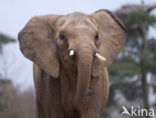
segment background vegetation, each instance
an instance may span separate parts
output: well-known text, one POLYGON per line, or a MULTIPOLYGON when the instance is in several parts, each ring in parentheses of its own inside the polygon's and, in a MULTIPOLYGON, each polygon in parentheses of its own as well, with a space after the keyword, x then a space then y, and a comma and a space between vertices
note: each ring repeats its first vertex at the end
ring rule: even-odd
MULTIPOLYGON (((112 111, 112 108, 120 114, 122 106, 126 106, 126 108, 130 108, 130 106, 135 106, 136 108, 139 106, 148 110, 148 112, 150 108, 152 108, 156 109, 156 100, 153 102, 151 102, 151 99, 155 97, 156 89, 156 81, 155 83, 156 75, 156 41, 155 37, 148 38, 149 30, 151 27, 156 28, 156 17, 150 13, 156 8, 156 5, 149 6, 145 6, 144 4, 140 5, 126 5, 117 10, 116 13, 126 26, 128 34, 126 43, 124 48, 120 54, 113 62, 108 68, 110 77, 110 94, 108 106, 112 111)), ((110 118, 112 118, 111 114, 109 114, 109 108, 107 113, 110 118)), ((146 117, 149 118, 149 116, 146 117)))

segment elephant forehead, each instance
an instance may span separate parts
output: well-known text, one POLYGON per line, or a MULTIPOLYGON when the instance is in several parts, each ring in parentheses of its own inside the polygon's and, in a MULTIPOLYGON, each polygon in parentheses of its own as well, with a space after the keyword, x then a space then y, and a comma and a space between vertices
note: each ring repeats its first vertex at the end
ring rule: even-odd
POLYGON ((83 28, 88 28, 90 27, 95 28, 93 29, 97 31, 97 28, 95 24, 88 18, 84 21, 82 22, 77 22, 75 26, 75 27, 80 29, 83 28))
POLYGON ((60 30, 63 30, 67 28, 68 27, 76 28, 81 29, 81 28, 84 29, 92 27, 93 29, 97 31, 97 29, 96 25, 92 22, 88 16, 82 13, 76 12, 77 13, 73 13, 68 15, 64 18, 59 21, 60 30))

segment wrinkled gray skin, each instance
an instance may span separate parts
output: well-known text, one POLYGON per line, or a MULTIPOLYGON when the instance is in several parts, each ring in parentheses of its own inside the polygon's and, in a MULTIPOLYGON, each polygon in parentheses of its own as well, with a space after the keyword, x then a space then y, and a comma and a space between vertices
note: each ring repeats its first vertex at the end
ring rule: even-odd
POLYGON ((36 118, 100 118, 100 115, 107 101, 109 91, 109 87, 108 76, 106 67, 117 54, 119 53, 123 46, 126 38, 126 31, 123 25, 119 19, 113 14, 107 10, 101 10, 93 14, 89 15, 77 12, 65 16, 61 15, 50 15, 33 17, 26 25, 19 34, 18 37, 20 45, 20 49, 25 57, 33 61, 34 80, 36 92, 36 103, 37 105, 36 118), (96 52, 106 58, 106 62, 102 62, 95 57, 96 52), (74 55, 69 57, 69 51, 74 49, 74 55))

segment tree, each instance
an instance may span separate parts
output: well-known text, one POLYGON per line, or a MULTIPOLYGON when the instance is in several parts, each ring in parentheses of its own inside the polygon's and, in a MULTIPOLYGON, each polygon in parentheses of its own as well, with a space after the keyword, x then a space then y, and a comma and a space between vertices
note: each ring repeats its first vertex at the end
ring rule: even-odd
MULTIPOLYGON (((5 78, 0 75, 0 111, 3 111, 4 107, 5 107, 2 101, 3 95, 4 97, 4 92, 2 91, 3 89, 4 87, 5 89, 4 85, 6 85, 7 83, 7 85, 11 83, 11 81, 7 78, 5 78)), ((8 36, 4 34, 0 33, 0 52, 2 55, 2 47, 3 45, 11 42, 15 42, 16 40, 15 39, 8 36)))
MULTIPOLYGON (((5 60, 6 60, 3 55, 2 53, 3 49, 2 46, 6 44, 15 42, 17 41, 13 38, 4 34, 0 33, 0 54, 1 60, 3 58, 4 63, 3 64, 6 64, 5 60)), ((7 70, 4 70, 4 68, 2 69, 0 69, 4 71, 4 72, 6 76, 7 70)), ((1 76, 1 72, 0 75, 0 80, 2 77, 1 76)), ((2 65, 0 66, 3 67, 2 65)), ((5 78, 4 76, 3 78, 5 78)))
POLYGON ((15 39, 8 36, 4 34, 0 33, 0 53, 2 53, 2 45, 12 42, 13 42, 17 41, 15 39))

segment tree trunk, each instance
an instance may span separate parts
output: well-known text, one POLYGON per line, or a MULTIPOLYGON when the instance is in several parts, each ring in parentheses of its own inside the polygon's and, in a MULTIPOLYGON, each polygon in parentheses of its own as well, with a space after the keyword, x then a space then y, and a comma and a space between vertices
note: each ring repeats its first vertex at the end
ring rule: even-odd
MULTIPOLYGON (((147 73, 145 69, 145 64, 144 66, 145 62, 144 59, 141 59, 141 63, 140 61, 141 67, 141 78, 143 93, 144 107, 146 109, 149 111, 150 108, 148 96, 149 92, 148 94, 148 88, 147 77, 147 73)), ((148 116, 147 118, 149 118, 148 116)))
MULTIPOLYGON (((148 90, 147 75, 146 67, 145 62, 146 64, 146 58, 145 60, 146 56, 146 47, 147 49, 146 42, 146 31, 147 21, 145 20, 141 27, 141 31, 140 34, 141 32, 142 43, 141 50, 140 59, 140 63, 141 77, 142 86, 143 94, 144 108, 147 109, 148 113, 150 108, 148 96, 149 94, 148 90)), ((150 118, 150 116, 146 116, 146 118, 150 118)))

